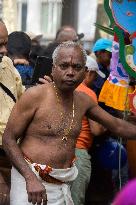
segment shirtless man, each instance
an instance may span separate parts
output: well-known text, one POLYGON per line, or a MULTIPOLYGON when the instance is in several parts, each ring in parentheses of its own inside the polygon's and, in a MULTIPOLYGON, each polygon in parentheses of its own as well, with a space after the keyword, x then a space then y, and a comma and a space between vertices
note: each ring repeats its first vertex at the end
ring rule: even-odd
POLYGON ((29 89, 23 94, 21 98, 16 104, 13 109, 3 136, 3 146, 13 165, 11 180, 11 201, 10 205, 24 205, 35 204, 39 205, 43 204, 58 205, 73 205, 68 182, 74 180, 77 175, 77 169, 72 161, 74 157, 76 138, 80 132, 82 118, 85 114, 90 118, 97 121, 120 136, 131 138, 136 138, 136 126, 120 119, 115 118, 103 110, 92 100, 85 94, 81 92, 76 92, 75 89, 84 79, 85 73, 86 54, 79 44, 72 42, 66 42, 59 45, 55 50, 53 54, 53 65, 52 74, 54 82, 49 84, 40 85, 29 89), (21 139, 19 144, 16 143, 19 138, 21 139))
POLYGON ((16 99, 17 101, 18 99, 24 90, 24 88, 22 85, 21 78, 16 70, 13 65, 12 61, 7 57, 6 58, 7 53, 7 49, 8 33, 6 26, 1 20, 0 23, 0 205, 8 205, 9 197, 10 177, 10 172, 11 168, 9 160, 7 158, 2 146, 2 136, 8 120, 11 111, 15 103, 13 98, 9 95, 8 95, 3 87, 7 87, 16 99))

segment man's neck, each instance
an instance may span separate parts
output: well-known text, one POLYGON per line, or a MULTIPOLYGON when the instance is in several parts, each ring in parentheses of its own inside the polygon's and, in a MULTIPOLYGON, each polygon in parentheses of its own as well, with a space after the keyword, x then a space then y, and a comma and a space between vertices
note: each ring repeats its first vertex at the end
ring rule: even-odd
POLYGON ((72 100, 73 102, 73 92, 75 91, 71 90, 62 90, 57 87, 55 83, 53 83, 54 89, 55 87, 56 97, 58 94, 58 98, 62 99, 63 102, 68 102, 72 100))

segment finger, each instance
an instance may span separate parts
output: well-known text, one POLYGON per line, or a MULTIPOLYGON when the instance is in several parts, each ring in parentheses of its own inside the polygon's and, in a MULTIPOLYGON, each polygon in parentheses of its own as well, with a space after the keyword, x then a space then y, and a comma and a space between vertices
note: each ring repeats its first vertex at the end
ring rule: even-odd
POLYGON ((0 196, 0 205, 3 205, 4 204, 4 200, 2 194, 0 196))
POLYGON ((3 193, 2 201, 2 205, 5 205, 6 203, 7 194, 5 194, 3 193))
POLYGON ((32 202, 32 194, 30 193, 28 193, 28 202, 32 203, 30 202, 32 202))
POLYGON ((52 82, 52 80, 49 76, 45 75, 44 78, 46 80, 49 82, 52 82))
POLYGON ((8 194, 6 198, 6 205, 9 205, 10 201, 10 195, 8 194))
POLYGON ((49 82, 46 80, 42 78, 39 78, 39 82, 40 82, 44 84, 48 84, 49 82))
POLYGON ((43 192, 42 197, 43 201, 43 205, 46 205, 48 200, 47 201, 47 196, 46 192, 43 192))
POLYGON ((37 193, 32 193, 32 204, 35 205, 37 202, 37 193))
POLYGON ((43 205, 47 205, 48 200, 44 200, 43 198, 43 205))
POLYGON ((42 193, 40 192, 37 196, 37 205, 41 205, 42 201, 42 193))

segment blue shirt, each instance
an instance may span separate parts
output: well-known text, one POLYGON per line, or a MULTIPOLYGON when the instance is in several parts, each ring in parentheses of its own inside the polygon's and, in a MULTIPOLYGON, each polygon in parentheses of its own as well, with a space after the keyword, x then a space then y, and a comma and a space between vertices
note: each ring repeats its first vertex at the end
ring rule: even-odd
POLYGON ((16 68, 20 74, 22 81, 23 85, 31 85, 32 78, 33 72, 33 67, 29 65, 18 64, 14 66, 16 67, 16 68))
POLYGON ((105 78, 102 78, 102 77, 98 75, 96 80, 94 82, 92 88, 92 89, 96 94, 98 98, 99 95, 101 90, 104 83, 108 77, 109 76, 109 72, 110 72, 107 68, 107 67, 102 66, 104 65, 98 64, 99 68, 99 70, 103 72, 105 74, 105 78))

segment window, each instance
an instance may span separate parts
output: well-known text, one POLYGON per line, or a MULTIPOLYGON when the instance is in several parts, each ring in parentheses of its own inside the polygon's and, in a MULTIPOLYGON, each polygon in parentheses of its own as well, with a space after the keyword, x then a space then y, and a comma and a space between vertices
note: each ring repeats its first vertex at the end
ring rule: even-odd
POLYGON ((18 18, 18 29, 24 31, 26 31, 26 27, 27 15, 27 0, 18 0, 17 6, 18 18))
POLYGON ((0 0, 0 19, 2 19, 2 0, 0 0))
POLYGON ((56 35, 56 31, 57 31, 61 24, 62 7, 62 0, 42 0, 41 5, 41 29, 42 33, 44 33, 46 37, 52 38, 56 35))

